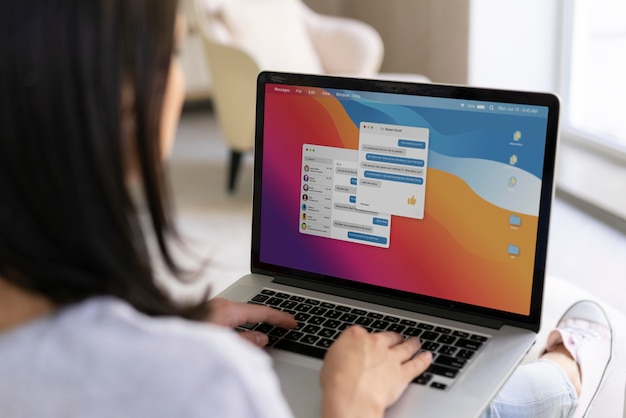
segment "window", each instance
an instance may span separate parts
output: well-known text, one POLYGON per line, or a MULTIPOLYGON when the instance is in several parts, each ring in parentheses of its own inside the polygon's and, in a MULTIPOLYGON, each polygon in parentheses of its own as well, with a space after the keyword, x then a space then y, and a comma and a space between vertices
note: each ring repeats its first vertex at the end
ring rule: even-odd
POLYGON ((565 129, 574 131, 578 136, 621 151, 626 155, 626 124, 623 119, 626 114, 626 24, 626 2, 622 0, 597 0, 593 2, 577 0, 564 2, 566 17, 564 24, 564 77, 563 94, 565 106, 562 122, 565 129))

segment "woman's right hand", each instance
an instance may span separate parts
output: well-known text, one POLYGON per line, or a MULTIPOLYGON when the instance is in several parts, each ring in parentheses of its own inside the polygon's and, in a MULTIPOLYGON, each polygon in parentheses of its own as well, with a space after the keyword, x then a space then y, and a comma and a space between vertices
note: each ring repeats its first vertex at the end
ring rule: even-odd
POLYGON ((401 335, 391 332, 380 332, 369 334, 363 327, 353 326, 344 331, 327 352, 321 373, 320 380, 323 392, 323 417, 382 417, 386 408, 395 402, 413 379, 425 371, 433 360, 430 352, 422 352, 416 355, 421 346, 419 339, 411 338, 404 340, 401 335))

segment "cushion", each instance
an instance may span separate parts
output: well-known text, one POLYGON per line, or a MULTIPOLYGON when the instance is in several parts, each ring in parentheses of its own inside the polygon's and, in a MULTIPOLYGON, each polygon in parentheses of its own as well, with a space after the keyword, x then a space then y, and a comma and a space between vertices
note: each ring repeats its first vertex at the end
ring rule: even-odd
POLYGON ((289 72, 322 73, 322 67, 316 52, 310 39, 302 15, 299 0, 230 0, 223 3, 222 18, 226 26, 232 34, 233 44, 245 49, 258 58, 262 70, 273 70, 289 72))

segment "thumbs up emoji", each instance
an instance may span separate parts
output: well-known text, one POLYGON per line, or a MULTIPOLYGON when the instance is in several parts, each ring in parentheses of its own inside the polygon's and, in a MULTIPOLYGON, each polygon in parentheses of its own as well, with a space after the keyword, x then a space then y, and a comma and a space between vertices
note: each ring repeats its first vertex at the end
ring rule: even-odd
POLYGON ((414 195, 411 196, 411 197, 407 199, 407 204, 410 205, 416 205, 416 199, 414 195))

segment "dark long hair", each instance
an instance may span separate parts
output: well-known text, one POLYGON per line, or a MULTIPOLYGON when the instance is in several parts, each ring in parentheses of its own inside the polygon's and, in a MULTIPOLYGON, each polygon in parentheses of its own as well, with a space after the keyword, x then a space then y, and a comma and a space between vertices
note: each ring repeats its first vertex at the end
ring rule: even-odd
POLYGON ((148 314, 202 315, 206 304, 184 307, 174 303, 154 281, 149 253, 136 206, 127 187, 127 170, 130 156, 136 157, 145 202, 161 255, 169 269, 182 281, 184 274, 170 254, 170 243, 178 237, 171 218, 170 200, 159 147, 161 109, 171 60, 177 4, 174 0, 3 0, 0 16, 0 276, 17 285, 45 296, 61 306, 93 296, 107 294, 121 297, 148 314), (132 141, 128 141, 123 122, 129 110, 135 120, 132 141), (130 89, 130 109, 123 109, 122 89, 130 89))

